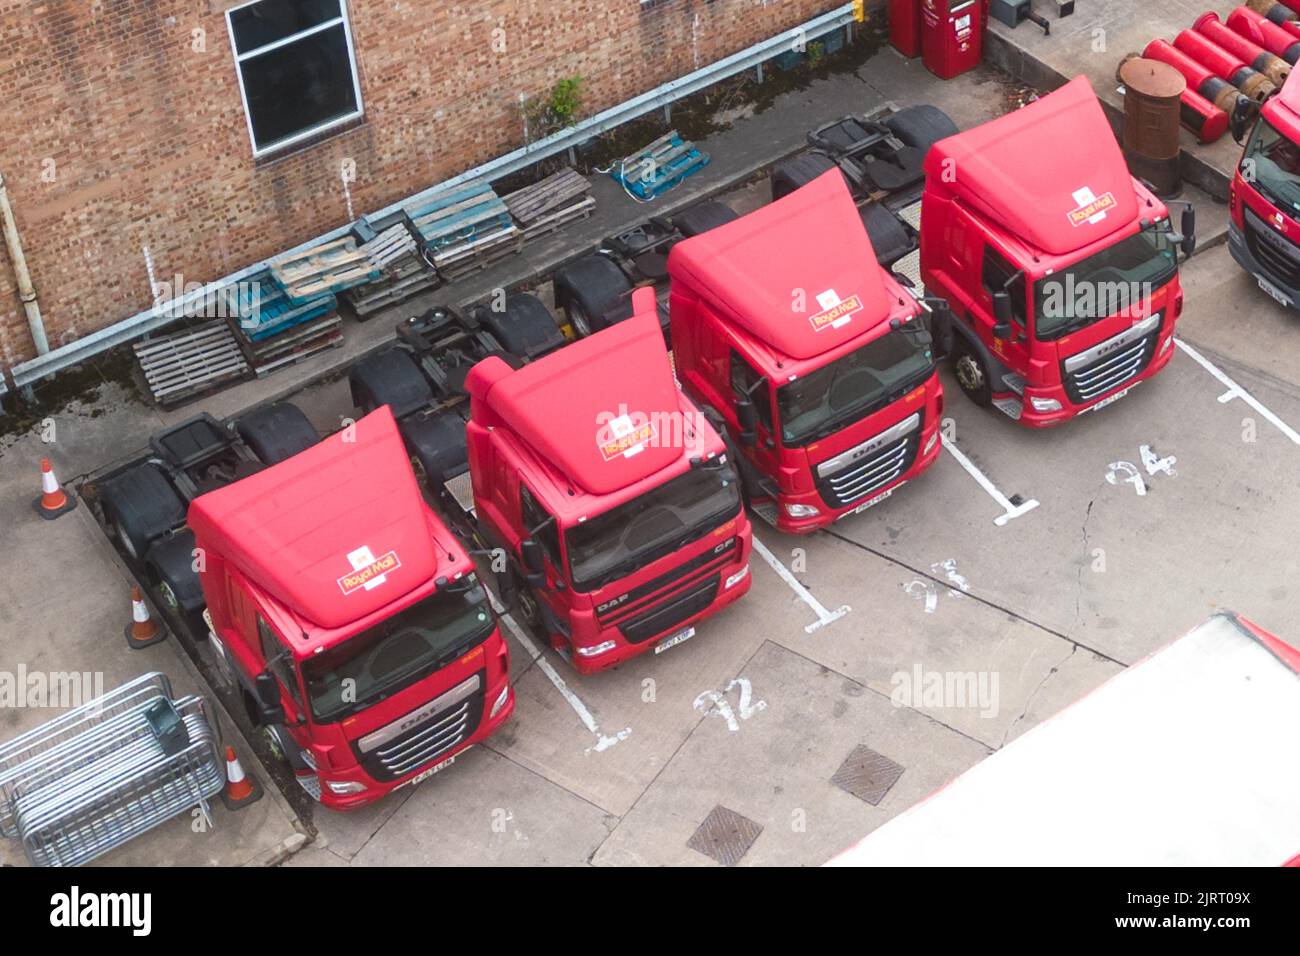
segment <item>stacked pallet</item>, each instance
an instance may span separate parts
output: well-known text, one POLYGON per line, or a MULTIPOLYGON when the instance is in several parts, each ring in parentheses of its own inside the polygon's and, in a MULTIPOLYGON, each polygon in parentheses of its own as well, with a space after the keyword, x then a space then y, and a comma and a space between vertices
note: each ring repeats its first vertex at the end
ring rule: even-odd
POLYGON ((271 275, 293 305, 301 305, 380 278, 380 273, 371 259, 352 236, 345 236, 299 252, 283 256, 270 264, 271 275))
POLYGON ((276 369, 342 343, 341 320, 337 313, 337 300, 334 294, 328 293, 298 302, 277 282, 273 268, 254 274, 251 280, 223 290, 227 305, 228 324, 237 335, 238 346, 255 374, 261 377, 276 369))
POLYGON ((408 204, 404 210, 413 228, 420 236, 424 250, 439 275, 446 279, 460 277, 521 249, 523 233, 514 223, 506 206, 487 183, 479 182, 458 187, 431 198, 408 204))
POLYGON ((177 332, 135 343, 133 349, 153 399, 163 408, 170 408, 203 395, 231 381, 246 378, 250 368, 234 334, 224 319, 217 318, 177 332))
POLYGON ((595 204, 595 199, 590 194, 591 186, 588 180, 571 168, 566 168, 541 181, 504 196, 503 201, 514 220, 522 229, 524 241, 527 241, 551 231, 566 223, 589 217, 595 204))
POLYGON ((399 221, 378 231, 366 218, 355 223, 353 230, 363 240, 362 249, 380 273, 380 278, 347 291, 342 295, 358 319, 365 320, 379 310, 402 301, 437 285, 439 280, 437 274, 423 256, 414 237, 403 222, 399 221))
POLYGON ((637 199, 647 202, 675 186, 688 176, 700 170, 710 162, 709 155, 696 148, 692 142, 682 139, 676 130, 672 130, 642 149, 614 165, 609 175, 637 199))

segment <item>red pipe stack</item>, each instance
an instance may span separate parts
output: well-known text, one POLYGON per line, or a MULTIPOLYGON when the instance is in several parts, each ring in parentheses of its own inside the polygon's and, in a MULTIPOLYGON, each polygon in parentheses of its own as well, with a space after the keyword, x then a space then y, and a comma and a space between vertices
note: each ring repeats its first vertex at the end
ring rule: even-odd
MULTIPOLYGON (((1214 12, 1206 12, 1194 22, 1193 29, 1217 45, 1240 59, 1267 77, 1275 86, 1280 87, 1285 81, 1290 71, 1290 64, 1246 37, 1227 27, 1214 12)), ((1291 0, 1299 5, 1300 0, 1291 0)))
POLYGON ((1300 36, 1270 21, 1263 16, 1244 6, 1238 6, 1227 18, 1227 26, 1235 32, 1285 60, 1289 64, 1293 66, 1300 60, 1300 36))

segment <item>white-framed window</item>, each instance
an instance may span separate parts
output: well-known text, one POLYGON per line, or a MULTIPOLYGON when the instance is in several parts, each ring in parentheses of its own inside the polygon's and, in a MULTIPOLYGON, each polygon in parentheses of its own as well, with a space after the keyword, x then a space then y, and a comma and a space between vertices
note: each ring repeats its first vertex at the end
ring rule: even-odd
POLYGON ((362 116, 363 108, 345 0, 257 0, 227 10, 226 16, 254 157, 262 157, 362 116))

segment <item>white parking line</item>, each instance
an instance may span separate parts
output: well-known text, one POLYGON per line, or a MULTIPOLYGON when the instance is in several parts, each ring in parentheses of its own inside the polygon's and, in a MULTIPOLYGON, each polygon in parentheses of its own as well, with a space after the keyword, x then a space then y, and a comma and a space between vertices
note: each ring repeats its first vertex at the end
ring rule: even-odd
POLYGON ((753 548, 763 559, 794 592, 806 604, 815 612, 818 620, 805 627, 805 632, 810 633, 846 615, 851 610, 847 604, 834 611, 828 610, 813 596, 758 538, 754 537, 752 542, 753 548))
POLYGON ((631 735, 631 728, 626 728, 613 736, 603 735, 590 711, 571 689, 526 633, 506 610, 495 594, 489 591, 490 602, 500 619, 551 681, 578 716, 588 730, 596 736, 597 742, 585 752, 603 752, 631 735))
POLYGON ((1300 446, 1300 434, 1263 405, 1193 347, 1177 337, 1174 344, 1227 387, 1228 391, 1218 397, 1218 401, 1223 404, 1235 398, 1240 398, 1276 427, 1294 443, 1300 446))
POLYGON ((1009 520, 1020 516, 1040 505, 1037 500, 1031 499, 1018 505, 1011 502, 956 446, 945 437, 942 441, 942 445, 954 458, 1004 510, 1003 514, 996 517, 993 522, 999 526, 1005 525, 1009 520))

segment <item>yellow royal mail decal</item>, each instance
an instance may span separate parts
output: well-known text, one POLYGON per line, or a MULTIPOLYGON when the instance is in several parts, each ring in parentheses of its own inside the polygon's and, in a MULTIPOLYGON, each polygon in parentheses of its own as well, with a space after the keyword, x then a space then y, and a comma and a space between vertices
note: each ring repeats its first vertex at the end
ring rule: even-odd
POLYGON ((390 551, 385 554, 339 578, 338 583, 344 595, 349 595, 356 590, 363 588, 385 575, 397 569, 401 566, 395 551, 390 551))
POLYGON ((617 418, 609 429, 598 436, 598 444, 603 457, 607 462, 621 456, 630 456, 640 451, 656 437, 656 431, 653 423, 647 422, 638 426, 633 426, 629 432, 617 427, 617 418))
POLYGON ((847 298, 810 317, 810 322, 815 332, 841 324, 863 308, 862 303, 858 295, 854 294, 847 298))
POLYGON ((1117 204, 1113 193, 1107 192, 1082 204, 1067 214, 1071 225, 1077 227, 1087 222, 1095 216, 1112 208, 1117 204))

